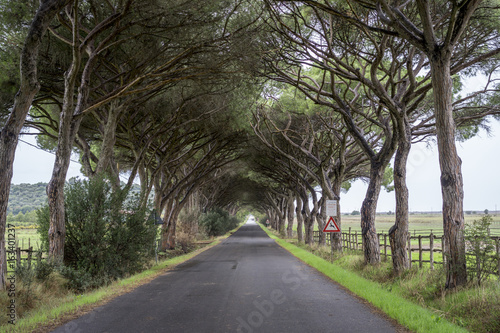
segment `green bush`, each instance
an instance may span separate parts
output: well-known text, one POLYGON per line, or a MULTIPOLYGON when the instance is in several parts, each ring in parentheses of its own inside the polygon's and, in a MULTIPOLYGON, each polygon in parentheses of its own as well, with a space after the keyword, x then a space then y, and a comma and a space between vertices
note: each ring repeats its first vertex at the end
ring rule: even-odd
MULTIPOLYGON (((144 209, 140 209, 132 204, 133 200, 126 200, 126 194, 119 190, 114 193, 106 179, 96 178, 91 180, 77 180, 66 186, 65 193, 66 225, 66 234, 64 256, 64 264, 66 268, 61 269, 61 274, 69 280, 69 284, 73 289, 82 290, 101 286, 115 279, 141 270, 154 254, 153 247, 156 229, 154 224, 147 221, 148 212, 144 209)), ((48 206, 38 210, 38 221, 43 246, 47 247, 48 241, 49 215, 48 206)))
POLYGON ((474 220, 472 224, 466 224, 465 229, 466 253, 469 279, 476 282, 480 285, 491 274, 489 273, 497 271, 498 256, 496 253, 495 241, 491 238, 489 229, 493 219, 490 215, 485 215, 478 220, 474 220))
POLYGON ((210 236, 218 236, 222 235, 238 226, 239 222, 237 218, 230 216, 228 212, 220 208, 216 208, 208 213, 204 214, 200 217, 199 224, 205 229, 206 233, 210 236))
POLYGON ((37 221, 38 228, 37 231, 40 237, 40 248, 42 251, 47 253, 49 250, 49 240, 48 235, 50 223, 50 217, 49 208, 47 204, 36 211, 37 221))

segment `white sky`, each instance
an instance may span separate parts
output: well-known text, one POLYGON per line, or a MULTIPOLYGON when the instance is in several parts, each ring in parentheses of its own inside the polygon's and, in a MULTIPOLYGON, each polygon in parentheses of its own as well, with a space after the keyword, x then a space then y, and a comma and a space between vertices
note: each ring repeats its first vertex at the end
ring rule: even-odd
MULTIPOLYGON (((500 145, 500 123, 493 120, 491 124, 492 131, 490 137, 483 131, 477 136, 463 143, 457 143, 458 153, 462 160, 462 169, 464 184, 464 210, 483 211, 487 209, 491 211, 496 210, 497 205, 500 205, 500 178, 498 165, 500 161, 500 156, 498 152, 500 145)), ((410 211, 441 211, 442 205, 440 182, 440 172, 436 145, 432 143, 429 149, 425 143, 413 144, 409 159, 407 181, 410 198, 410 211)), ((356 181, 350 191, 341 197, 341 212, 349 212, 360 209, 367 187, 362 181, 356 181)), ((376 211, 395 211, 395 205, 394 192, 388 193, 382 190, 376 211)))
MULTIPOLYGON (((470 210, 483 211, 487 209, 491 211, 496 210, 500 202, 500 178, 498 165, 500 161, 499 149, 500 145, 500 123, 493 120, 491 137, 483 131, 477 136, 463 143, 458 143, 458 151, 463 163, 462 168, 464 183, 464 210, 470 210)), ((429 149, 424 143, 413 145, 409 158, 408 169, 408 184, 410 195, 410 211, 440 211, 442 205, 440 185, 440 174, 437 153, 437 147, 433 143, 429 149)), ((32 147, 20 141, 16 154, 13 180, 13 184, 26 183, 49 182, 55 156, 47 152, 32 147)), ((350 191, 341 197, 341 212, 350 212, 360 209, 366 190, 366 185, 361 181, 356 181, 350 191)), ((377 209, 379 211, 395 211, 394 192, 388 193, 382 189, 377 209)), ((72 162, 67 177, 81 176, 79 164, 72 162)), ((22 140, 34 143, 34 138, 30 136, 24 136, 22 140)))
MULTIPOLYGON (((479 135, 463 143, 457 143, 458 153, 462 160, 462 168, 464 183, 464 210, 481 211, 488 210, 495 211, 500 204, 500 178, 498 166, 500 162, 500 122, 491 119, 491 136, 482 130, 479 135)), ((430 148, 424 143, 413 145, 409 158, 407 180, 410 196, 410 211, 441 211, 442 207, 439 166, 436 145, 432 143, 430 148)), ((14 166, 13 184, 27 183, 48 182, 51 176, 55 155, 32 147, 19 141, 14 166)), ((358 181, 353 184, 350 191, 342 196, 340 203, 342 212, 350 212, 360 209, 367 187, 362 181, 358 181)), ((378 212, 395 211, 395 206, 394 192, 388 193, 382 189, 377 208, 378 212)), ((79 164, 71 162, 67 177, 81 176, 79 164)), ((20 139, 35 144, 35 139, 31 136, 25 136, 20 139)), ((471 81, 467 82, 467 86, 474 86, 478 83, 471 81)))

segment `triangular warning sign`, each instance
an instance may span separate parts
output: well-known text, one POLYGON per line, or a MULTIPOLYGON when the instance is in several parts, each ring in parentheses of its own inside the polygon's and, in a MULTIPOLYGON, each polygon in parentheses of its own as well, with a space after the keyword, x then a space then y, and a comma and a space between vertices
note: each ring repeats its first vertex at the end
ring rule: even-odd
POLYGON ((340 228, 338 226, 335 221, 333 217, 330 217, 327 224, 325 226, 323 230, 323 232, 341 232, 340 228))

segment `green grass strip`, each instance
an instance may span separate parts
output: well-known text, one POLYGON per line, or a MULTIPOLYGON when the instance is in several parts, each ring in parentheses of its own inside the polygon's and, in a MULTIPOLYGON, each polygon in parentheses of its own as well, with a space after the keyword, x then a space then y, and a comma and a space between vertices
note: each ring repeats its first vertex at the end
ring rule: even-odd
POLYGON ((467 330, 451 323, 426 309, 384 289, 377 283, 363 278, 352 272, 346 270, 333 263, 333 264, 274 235, 266 227, 261 226, 264 231, 281 246, 296 257, 346 288, 358 296, 366 300, 402 325, 415 332, 429 333, 432 332, 440 333, 451 332, 468 332, 467 330))
POLYGON ((111 298, 119 294, 124 287, 131 286, 137 287, 141 285, 141 281, 159 274, 166 269, 175 266, 192 258, 218 244, 228 237, 243 225, 243 223, 223 236, 219 237, 205 247, 190 253, 169 259, 161 262, 149 269, 125 279, 119 280, 106 287, 103 287, 95 291, 81 295, 72 295, 61 301, 62 304, 52 308, 42 308, 16 321, 16 325, 5 325, 0 328, 0 332, 17 333, 31 332, 41 325, 47 324, 61 317, 75 312, 84 306, 97 303, 107 298, 111 298))

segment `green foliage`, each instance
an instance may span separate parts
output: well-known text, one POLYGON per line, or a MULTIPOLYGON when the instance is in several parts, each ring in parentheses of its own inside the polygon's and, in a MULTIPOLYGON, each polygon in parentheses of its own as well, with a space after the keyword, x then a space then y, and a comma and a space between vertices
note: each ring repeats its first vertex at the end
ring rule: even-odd
POLYGON ((14 97, 20 85, 19 68, 19 60, 25 36, 34 13, 36 9, 36 2, 29 0, 9 1, 11 0, 0 0, 0 22, 3 22, 0 26, 0 127, 2 127, 10 111, 14 101, 14 97))
POLYGON ((48 205, 45 205, 36 211, 37 221, 38 226, 37 231, 40 237, 41 244, 40 247, 44 252, 48 252, 49 248, 49 240, 48 235, 50 223, 50 214, 48 205))
POLYGON ((356 210, 352 211, 351 215, 360 215, 360 212, 356 210))
POLYGON ((390 192, 394 191, 395 188, 393 184, 394 178, 394 172, 392 167, 389 166, 388 165, 384 171, 384 174, 382 182, 382 186, 385 188, 386 192, 390 192))
POLYGON ((466 253, 469 279, 476 282, 480 285, 489 276, 490 272, 496 272, 498 261, 498 256, 496 253, 495 241, 490 236, 489 228, 493 220, 490 215, 486 215, 478 220, 474 220, 472 224, 466 224, 465 229, 466 253))
POLYGON ((22 281, 24 285, 31 285, 34 281, 39 282, 45 282, 54 270, 55 266, 51 263, 47 261, 43 261, 35 263, 32 261, 31 265, 24 261, 22 261, 21 265, 17 266, 15 272, 20 281, 22 281))
POLYGON ((202 215, 198 223, 205 228, 206 232, 209 236, 219 236, 224 234, 230 230, 236 228, 238 225, 238 218, 230 216, 228 212, 220 208, 216 208, 208 213, 202 215))
MULTIPOLYGON (((61 274, 69 280, 70 287, 77 290, 84 290, 104 285, 115 279, 141 270, 153 255, 153 245, 155 234, 155 225, 147 221, 149 213, 126 200, 126 194, 120 191, 112 193, 110 184, 104 179, 96 178, 91 180, 77 180, 67 186, 65 190, 66 224, 66 233, 64 263, 66 267, 61 269, 61 274)), ((46 248, 48 241, 48 207, 39 210, 38 215, 42 242, 46 248)))

